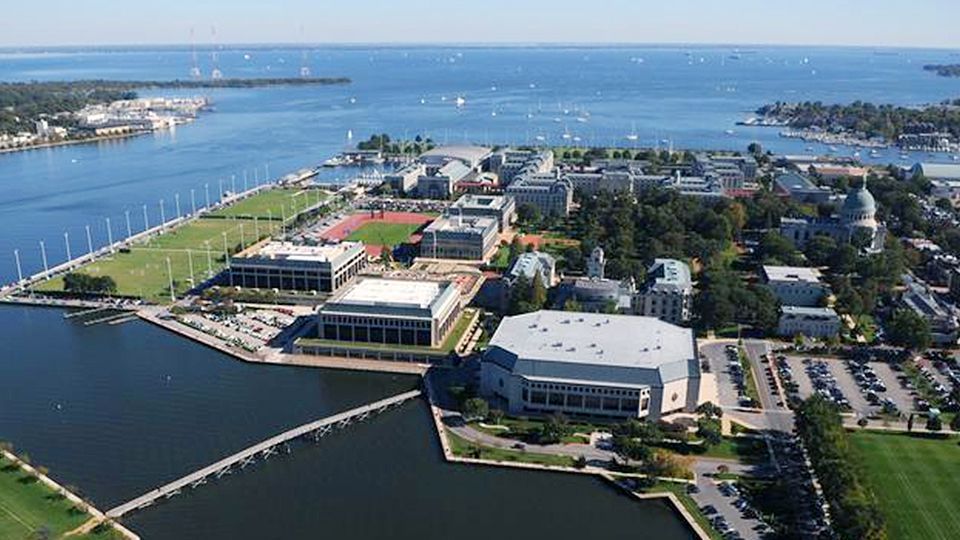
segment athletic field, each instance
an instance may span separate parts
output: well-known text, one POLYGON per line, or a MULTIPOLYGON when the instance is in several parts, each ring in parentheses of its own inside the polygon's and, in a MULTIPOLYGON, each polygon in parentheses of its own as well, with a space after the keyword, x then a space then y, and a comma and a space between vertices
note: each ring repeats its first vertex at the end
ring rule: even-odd
POLYGON ((313 189, 282 188, 267 190, 215 211, 208 215, 212 217, 228 217, 252 219, 255 217, 259 219, 266 219, 271 218, 279 221, 284 215, 289 219, 297 213, 326 199, 329 195, 321 190, 313 189))
POLYGON ((955 436, 945 439, 928 439, 900 433, 855 432, 850 435, 851 441, 860 454, 867 481, 879 500, 886 519, 890 540, 951 540, 960 538, 960 455, 960 438, 955 436))
POLYGON ((398 223, 394 223, 378 221, 369 221, 364 223, 347 237, 347 240, 354 241, 360 241, 367 245, 386 246, 392 247, 405 242, 410 238, 410 236, 420 228, 420 224, 398 223))
MULTIPOLYGON (((281 228, 279 222, 258 222, 255 227, 251 221, 228 219, 198 219, 133 247, 127 252, 118 252, 81 267, 78 271, 95 276, 111 276, 117 284, 117 294, 139 297, 156 302, 165 303, 170 301, 169 278, 167 263, 169 257, 176 294, 182 294, 221 270, 224 266, 224 236, 228 250, 232 253, 241 245, 248 246, 256 241, 258 231, 261 238, 281 228), (193 284, 190 282, 192 266, 193 284)), ((41 291, 59 291, 63 289, 63 280, 59 277, 39 284, 35 288, 41 291)))

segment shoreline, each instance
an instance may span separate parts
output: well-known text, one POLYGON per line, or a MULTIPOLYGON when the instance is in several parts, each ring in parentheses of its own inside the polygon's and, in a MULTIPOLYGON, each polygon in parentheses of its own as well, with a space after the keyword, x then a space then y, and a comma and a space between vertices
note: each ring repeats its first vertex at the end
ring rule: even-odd
POLYGON ((69 139, 52 142, 48 142, 21 147, 0 149, 0 154, 10 154, 14 153, 76 145, 114 140, 120 140, 127 139, 149 134, 155 132, 148 130, 142 130, 127 133, 112 135, 104 135, 81 139, 69 139))
POLYGON ((139 536, 115 520, 111 520, 91 503, 70 491, 52 479, 47 474, 42 474, 31 465, 23 461, 16 454, 0 448, 0 453, 7 459, 17 464, 21 469, 34 476, 50 489, 62 495, 76 505, 82 505, 90 517, 81 527, 67 534, 67 536, 79 531, 87 532, 98 524, 108 521, 116 531, 129 540, 141 540, 139 536))

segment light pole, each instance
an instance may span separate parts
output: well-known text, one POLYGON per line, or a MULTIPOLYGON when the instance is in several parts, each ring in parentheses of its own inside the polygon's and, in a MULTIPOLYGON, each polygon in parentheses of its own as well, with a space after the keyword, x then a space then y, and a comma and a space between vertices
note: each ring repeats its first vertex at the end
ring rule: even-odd
POLYGON ((269 174, 269 165, 267 162, 265 165, 265 182, 269 182, 270 175, 269 174))
POLYGON ((130 220, 129 210, 125 210, 125 217, 127 233, 128 234, 127 238, 133 237, 132 236, 132 230, 130 220))
POLYGON ((166 263, 168 271, 169 286, 170 294, 170 298, 171 302, 175 302, 175 296, 173 280, 172 273, 171 262, 169 257, 166 258, 166 263))
POLYGON ((145 203, 142 208, 143 209, 144 227, 144 231, 145 231, 149 230, 149 226, 147 209, 147 205, 145 203))
POLYGON ((255 241, 259 241, 260 240, 260 236, 258 224, 258 219, 256 215, 254 215, 255 235, 255 241))
POLYGON ((218 202, 221 203, 223 202, 223 178, 219 179, 219 189, 218 202))
POLYGON ((18 284, 23 283, 23 275, 22 271, 21 262, 18 249, 14 249, 14 253, 16 264, 18 276, 18 284))
POLYGON ((45 273, 49 273, 49 268, 45 249, 45 245, 43 240, 40 241, 40 246, 43 264, 45 273))
POLYGON ((93 250, 91 233, 89 225, 85 225, 86 234, 88 245, 88 253, 92 258, 93 254, 93 250))
POLYGON ((248 178, 246 169, 244 169, 243 172, 243 190, 245 193, 248 189, 248 178))
POLYGON ((70 247, 68 232, 65 231, 64 234, 65 248, 66 246, 67 261, 73 260, 72 259, 70 247))
POLYGON ((211 250, 209 240, 204 242, 206 248, 206 252, 208 267, 208 278, 213 277, 212 267, 212 263, 211 250))
POLYGON ((244 230, 243 225, 241 222, 239 226, 240 238, 240 242, 241 250, 245 249, 245 245, 244 230))
POLYGON ((196 213, 196 212, 195 190, 191 188, 190 190, 191 204, 191 215, 197 214, 196 213))
POLYGON ((164 201, 162 198, 159 200, 160 218, 161 222, 160 224, 161 228, 163 228, 166 222, 165 218, 164 205, 164 201))
POLYGON ((188 267, 189 267, 191 287, 195 287, 196 285, 194 277, 194 269, 192 259, 192 252, 189 248, 187 251, 188 257, 188 267))
POLYGON ((112 254, 114 250, 113 246, 111 222, 109 217, 105 218, 107 231, 108 235, 108 245, 112 254))
POLYGON ((231 192, 232 192, 235 197, 237 193, 236 186, 236 175, 231 175, 231 192))
POLYGON ((176 219, 179 219, 181 216, 180 200, 179 193, 176 193, 175 196, 176 219))
POLYGON ((225 264, 227 269, 230 276, 230 283, 233 287, 233 276, 232 272, 230 268, 230 261, 227 243, 227 239, 226 232, 222 232, 222 236, 224 245, 224 250, 225 264))
POLYGON ((206 208, 209 209, 210 207, 209 182, 204 184, 205 192, 206 208))
POLYGON ((285 235, 285 224, 286 220, 285 213, 283 206, 281 206, 281 236, 285 235))

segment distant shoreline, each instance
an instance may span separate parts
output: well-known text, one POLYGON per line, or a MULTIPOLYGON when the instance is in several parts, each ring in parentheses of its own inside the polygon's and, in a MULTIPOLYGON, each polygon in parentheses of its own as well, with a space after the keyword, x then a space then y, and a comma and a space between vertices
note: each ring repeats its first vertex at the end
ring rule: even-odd
POLYGON ((111 140, 125 139, 153 133, 154 131, 143 130, 120 134, 96 136, 80 139, 67 139, 59 141, 50 141, 42 143, 13 148, 6 148, 0 149, 0 154, 12 153, 50 148, 62 146, 101 142, 111 140))

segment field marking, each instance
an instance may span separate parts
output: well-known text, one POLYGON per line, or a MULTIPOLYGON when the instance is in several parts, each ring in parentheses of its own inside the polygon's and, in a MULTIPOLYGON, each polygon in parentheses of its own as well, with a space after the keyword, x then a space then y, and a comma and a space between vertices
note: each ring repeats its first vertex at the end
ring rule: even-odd
POLYGON ((26 529, 28 533, 32 533, 35 529, 35 527, 29 524, 22 519, 15 513, 7 507, 0 502, 0 510, 3 510, 5 512, 26 529))

